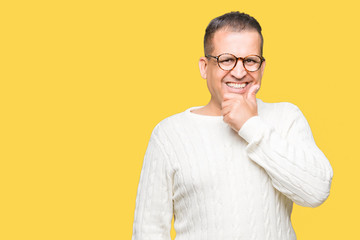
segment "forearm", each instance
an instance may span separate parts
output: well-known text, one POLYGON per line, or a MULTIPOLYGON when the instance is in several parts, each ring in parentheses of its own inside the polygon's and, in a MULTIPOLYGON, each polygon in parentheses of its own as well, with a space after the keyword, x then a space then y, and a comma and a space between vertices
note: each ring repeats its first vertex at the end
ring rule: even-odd
MULTIPOLYGON (((296 138, 296 134, 287 139, 282 136, 273 128, 264 123, 260 117, 254 117, 247 121, 245 127, 240 130, 239 134, 248 142, 247 151, 249 158, 265 169, 272 181, 273 186, 296 203, 303 206, 316 207, 325 201, 329 194, 331 182, 333 174, 330 164, 325 156, 315 144, 312 139, 311 132, 303 133, 301 137, 296 138)), ((307 131, 306 126, 297 128, 295 131, 307 131)))

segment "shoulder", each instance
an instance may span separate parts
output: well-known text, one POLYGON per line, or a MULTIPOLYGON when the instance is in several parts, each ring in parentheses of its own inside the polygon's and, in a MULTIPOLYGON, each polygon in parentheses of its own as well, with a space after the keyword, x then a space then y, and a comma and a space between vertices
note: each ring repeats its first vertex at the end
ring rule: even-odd
POLYGON ((176 149, 177 144, 180 140, 181 132, 184 128, 184 126, 188 121, 185 112, 181 112, 168 117, 160 121, 154 128, 151 134, 150 141, 156 142, 158 147, 160 147, 166 155, 170 156, 170 155, 174 154, 174 149, 176 149))
POLYGON ((260 117, 266 122, 279 129, 287 129, 291 127, 294 123, 299 122, 305 122, 306 120, 304 116, 300 110, 299 107, 292 103, 286 102, 268 103, 258 100, 258 112, 260 117))
POLYGON ((267 115, 269 114, 273 115, 290 114, 296 114, 300 112, 300 109, 295 104, 288 102, 279 102, 273 103, 263 102, 262 100, 258 99, 257 99, 259 114, 263 114, 267 115))
POLYGON ((179 113, 178 113, 168 117, 162 120, 157 124, 153 130, 152 135, 153 137, 157 137, 163 139, 173 135, 176 134, 176 131, 186 124, 187 120, 186 115, 186 111, 183 112, 179 113))
POLYGON ((182 123, 184 122, 186 118, 186 114, 185 112, 181 112, 168 117, 162 120, 156 125, 155 129, 166 129, 171 128, 180 123, 182 123))

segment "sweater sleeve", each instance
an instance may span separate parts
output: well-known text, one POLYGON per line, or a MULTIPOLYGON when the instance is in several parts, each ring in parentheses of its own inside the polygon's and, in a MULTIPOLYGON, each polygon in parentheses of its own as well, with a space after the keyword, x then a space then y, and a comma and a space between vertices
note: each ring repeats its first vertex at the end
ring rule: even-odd
POLYGON ((246 150, 250 158, 264 169, 268 174, 274 187, 298 205, 310 207, 316 207, 322 204, 327 198, 329 194, 333 173, 332 167, 326 157, 316 145, 307 121, 299 109, 296 107, 287 114, 289 117, 287 122, 282 124, 286 126, 285 131, 280 133, 276 129, 269 126, 258 116, 250 118, 243 126, 238 133, 242 137, 248 142, 246 150))
POLYGON ((136 204, 134 218, 132 240, 170 240, 171 223, 173 215, 172 188, 172 179, 169 173, 169 168, 167 156, 162 146, 159 142, 157 138, 153 133, 151 137, 146 151, 140 176, 136 200, 136 204))

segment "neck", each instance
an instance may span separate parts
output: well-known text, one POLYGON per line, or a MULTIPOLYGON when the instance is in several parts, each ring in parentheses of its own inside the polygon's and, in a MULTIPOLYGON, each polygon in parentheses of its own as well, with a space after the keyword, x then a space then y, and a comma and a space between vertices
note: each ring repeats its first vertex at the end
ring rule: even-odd
POLYGON ((210 101, 207 105, 201 108, 196 109, 191 112, 202 115, 217 116, 221 116, 221 106, 220 106, 212 101, 210 101))

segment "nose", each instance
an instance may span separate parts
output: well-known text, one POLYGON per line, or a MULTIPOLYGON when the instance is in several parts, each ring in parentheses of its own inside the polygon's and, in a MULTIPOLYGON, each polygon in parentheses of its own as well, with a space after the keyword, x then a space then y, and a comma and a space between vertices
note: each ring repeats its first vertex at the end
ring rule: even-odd
POLYGON ((236 66, 231 71, 231 75, 236 78, 239 79, 243 78, 247 73, 247 72, 243 65, 242 59, 238 59, 236 66))

